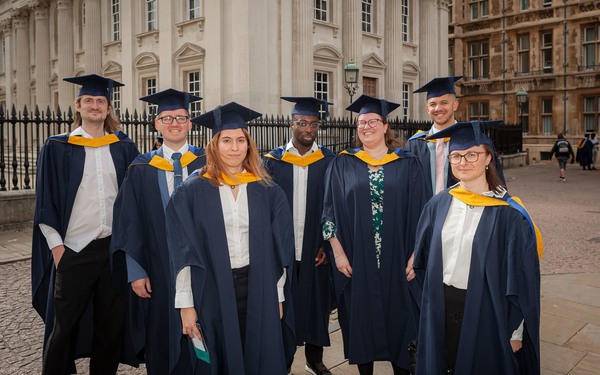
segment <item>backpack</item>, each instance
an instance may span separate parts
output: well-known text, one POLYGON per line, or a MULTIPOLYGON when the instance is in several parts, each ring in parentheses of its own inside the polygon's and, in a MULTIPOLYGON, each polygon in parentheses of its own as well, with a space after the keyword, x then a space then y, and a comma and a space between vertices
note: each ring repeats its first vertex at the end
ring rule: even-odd
POLYGON ((564 139, 557 142, 557 147, 558 153, 569 153, 569 142, 564 139))

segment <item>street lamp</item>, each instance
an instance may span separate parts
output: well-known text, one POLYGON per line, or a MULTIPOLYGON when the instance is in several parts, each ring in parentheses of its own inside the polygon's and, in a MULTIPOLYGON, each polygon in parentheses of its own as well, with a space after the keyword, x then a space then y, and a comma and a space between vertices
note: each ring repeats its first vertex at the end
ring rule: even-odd
MULTIPOLYGON (((517 103, 519 104, 520 110, 520 119, 521 125, 523 128, 523 109, 525 106, 527 102, 527 97, 528 93, 522 89, 516 93, 517 103)), ((522 129, 523 132, 526 129, 522 129)))
MULTIPOLYGON (((350 97, 350 101, 352 104, 352 99, 359 87, 357 83, 359 70, 358 66, 354 62, 352 58, 349 63, 345 65, 344 69, 345 75, 345 80, 346 84, 344 87, 347 91, 350 97)), ((352 112, 350 112, 351 116, 351 124, 353 121, 352 112)))

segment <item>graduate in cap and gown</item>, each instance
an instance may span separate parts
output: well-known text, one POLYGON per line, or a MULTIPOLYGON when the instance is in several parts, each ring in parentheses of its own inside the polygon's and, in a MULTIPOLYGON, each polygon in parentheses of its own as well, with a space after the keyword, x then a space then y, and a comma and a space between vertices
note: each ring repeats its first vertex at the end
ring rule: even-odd
POLYGON ((96 74, 63 79, 82 86, 75 104, 74 132, 48 137, 38 156, 32 259, 32 287, 33 305, 46 324, 42 374, 65 374, 75 370, 74 358, 91 357, 90 370, 92 374, 115 374, 121 353, 126 304, 111 282, 109 251, 111 240, 114 201, 128 166, 139 153, 134 143, 121 130, 110 103, 113 88, 124 85, 96 74))
POLYGON ((284 341, 289 372, 297 346, 305 345, 306 370, 315 375, 326 375, 331 373, 323 363, 323 347, 330 345, 328 328, 333 296, 333 288, 331 280, 331 268, 327 256, 329 243, 322 238, 321 223, 325 187, 324 178, 328 165, 336 157, 331 151, 315 142, 319 128, 319 106, 323 106, 327 115, 329 102, 310 97, 282 97, 282 99, 294 103, 290 126, 293 136, 287 145, 276 148, 266 155, 263 160, 274 181, 284 190, 293 215, 295 246, 295 258, 296 276, 292 281, 292 290, 296 328, 296 342, 284 341))
POLYGON ((453 175, 460 182, 435 196, 428 202, 419 221, 414 256, 413 269, 406 275, 409 280, 416 275, 424 281, 421 301, 416 375, 461 374, 540 374, 540 278, 539 259, 542 253, 542 242, 539 232, 519 199, 507 193, 498 175, 493 162, 492 141, 482 132, 500 121, 457 123, 430 137, 450 137, 449 160, 453 175))
POLYGON ((359 113, 357 120, 359 148, 343 151, 331 163, 326 176, 323 220, 324 224, 323 233, 332 246, 333 274, 339 320, 343 335, 344 353, 350 364, 357 364, 360 374, 373 374, 373 361, 390 361, 396 374, 408 374, 409 356, 408 345, 417 335, 416 318, 418 314, 414 292, 420 290, 415 282, 407 283, 405 272, 414 247, 416 227, 421 210, 431 195, 420 164, 415 155, 401 148, 388 126, 386 116, 400 105, 363 95, 345 109, 359 113))
MULTIPOLYGON (((447 160, 447 156, 449 152, 448 137, 432 139, 427 137, 447 128, 456 122, 454 115, 459 106, 459 102, 456 98, 456 93, 454 89, 454 83, 464 77, 462 76, 437 77, 413 92, 416 93, 427 92, 427 101, 426 108, 434 123, 428 131, 419 131, 407 141, 405 148, 415 154, 419 159, 423 167, 425 175, 432 189, 434 195, 448 187, 453 186, 457 182, 454 178, 447 160)), ((495 165, 501 179, 504 182, 501 160, 494 158, 495 165)), ((492 144, 492 150, 495 151, 492 144)))
POLYGON ((180 358, 190 357, 194 373, 255 375, 262 374, 287 374, 282 330, 294 330, 291 282, 294 276, 294 243, 292 219, 288 201, 282 189, 272 182, 262 163, 255 144, 247 130, 246 122, 262 115, 235 102, 231 102, 195 118, 193 122, 212 129, 214 135, 206 148, 207 162, 205 167, 193 173, 173 194, 167 208, 167 234, 171 263, 171 282, 175 287, 175 315, 170 322, 171 369, 180 358), (187 335, 184 345, 180 345, 181 334, 187 335))
POLYGON ((115 202, 111 254, 116 270, 126 265, 127 279, 117 287, 129 305, 130 328, 125 334, 131 336, 136 356, 141 360, 145 360, 148 374, 169 374, 169 310, 174 308, 174 297, 170 292, 171 273, 166 233, 165 210, 171 193, 193 172, 206 164, 204 148, 188 145, 187 136, 192 126, 188 110, 189 104, 203 98, 172 89, 168 89, 139 99, 158 106, 155 127, 162 135, 164 143, 157 150, 138 156, 130 165, 115 202))

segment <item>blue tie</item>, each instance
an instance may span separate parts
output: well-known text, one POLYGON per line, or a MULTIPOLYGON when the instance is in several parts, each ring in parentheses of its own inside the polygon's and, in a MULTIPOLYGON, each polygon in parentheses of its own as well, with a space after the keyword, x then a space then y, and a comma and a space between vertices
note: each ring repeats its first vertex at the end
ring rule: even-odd
POLYGON ((180 161, 181 155, 182 157, 181 153, 177 152, 172 154, 174 173, 174 189, 175 189, 181 184, 183 175, 181 162, 180 161))

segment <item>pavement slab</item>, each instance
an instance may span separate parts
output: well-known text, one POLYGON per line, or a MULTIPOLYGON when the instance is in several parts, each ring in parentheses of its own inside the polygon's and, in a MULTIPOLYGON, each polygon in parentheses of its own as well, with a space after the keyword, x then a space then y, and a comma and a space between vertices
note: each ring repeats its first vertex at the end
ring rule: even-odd
POLYGON ((542 368, 556 372, 560 374, 568 374, 581 360, 587 354, 584 352, 575 350, 543 341, 541 341, 540 346, 541 366, 542 368))
POLYGON ((576 350, 584 351, 600 355, 600 327, 592 324, 587 324, 585 327, 566 343, 565 346, 576 350))
POLYGON ((581 276, 576 274, 566 274, 562 275, 544 276, 549 280, 541 285, 541 296, 555 298, 600 308, 600 288, 579 284, 575 284, 575 281, 581 276))
POLYGON ((600 374, 600 356, 595 355, 591 354, 587 354, 583 359, 568 375, 595 375, 600 374))
POLYGON ((577 334, 587 323, 558 316, 544 313, 541 314, 540 337, 541 340, 558 345, 563 345, 577 334))
POLYGON ((600 327, 600 308, 549 297, 541 297, 541 309, 542 313, 555 315, 588 323, 594 324, 600 327))

